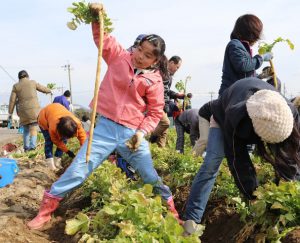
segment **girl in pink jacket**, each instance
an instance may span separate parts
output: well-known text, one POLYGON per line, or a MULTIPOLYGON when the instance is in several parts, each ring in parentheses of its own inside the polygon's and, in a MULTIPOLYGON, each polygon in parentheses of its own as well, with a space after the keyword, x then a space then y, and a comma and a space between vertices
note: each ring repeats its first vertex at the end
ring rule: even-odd
MULTIPOLYGON (((155 192, 159 193, 167 203, 170 211, 178 218, 178 214, 175 208, 170 189, 164 184, 154 168, 148 143, 144 138, 146 134, 154 130, 161 118, 163 113, 164 101, 162 80, 166 79, 167 71, 167 59, 164 54, 165 50, 165 42, 160 36, 152 34, 144 37, 137 48, 131 53, 124 49, 110 34, 105 34, 103 42, 103 58, 108 65, 108 69, 102 82, 99 91, 97 112, 102 115, 98 118, 94 133, 90 157, 90 161, 86 162, 87 140, 83 145, 71 164, 64 173, 52 186, 50 190, 44 192, 44 195, 38 215, 27 224, 32 229, 38 229, 51 219, 51 214, 58 206, 60 201, 70 192, 75 188, 81 185, 90 174, 115 150, 135 169, 145 183, 152 184, 155 192)), ((97 46, 99 42, 99 27, 97 23, 93 23, 92 27, 95 42, 97 46)), ((102 4, 92 4, 90 8, 94 11, 98 11, 102 10, 102 4)))

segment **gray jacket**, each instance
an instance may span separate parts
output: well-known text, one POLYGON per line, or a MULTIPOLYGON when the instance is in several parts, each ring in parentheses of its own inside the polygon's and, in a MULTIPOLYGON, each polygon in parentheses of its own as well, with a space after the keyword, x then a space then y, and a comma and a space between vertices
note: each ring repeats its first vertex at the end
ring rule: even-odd
POLYGON ((195 142, 199 137, 200 136, 199 129, 199 124, 198 109, 190 109, 182 112, 180 116, 178 118, 179 122, 187 129, 188 129, 190 133, 190 137, 191 143, 194 147, 195 142))

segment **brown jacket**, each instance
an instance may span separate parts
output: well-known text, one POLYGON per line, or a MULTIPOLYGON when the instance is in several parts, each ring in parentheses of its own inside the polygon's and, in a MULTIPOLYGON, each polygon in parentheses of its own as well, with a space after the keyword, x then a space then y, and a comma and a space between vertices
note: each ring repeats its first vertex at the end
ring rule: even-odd
POLYGON ((15 106, 16 106, 18 116, 20 117, 20 125, 26 125, 32 123, 37 122, 37 118, 40 110, 40 107, 37 95, 37 91, 45 93, 51 93, 50 89, 40 84, 33 80, 29 80, 28 78, 21 78, 19 82, 14 85, 11 94, 9 104, 9 114, 12 114, 15 106))

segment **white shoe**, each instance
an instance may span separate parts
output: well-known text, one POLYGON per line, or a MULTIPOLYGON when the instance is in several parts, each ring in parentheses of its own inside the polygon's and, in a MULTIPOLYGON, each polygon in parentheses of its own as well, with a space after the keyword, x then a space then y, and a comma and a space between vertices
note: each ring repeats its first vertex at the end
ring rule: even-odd
POLYGON ((54 160, 53 158, 47 158, 46 161, 47 166, 52 170, 55 171, 58 169, 55 167, 54 160))
POLYGON ((192 220, 188 220, 186 221, 185 221, 183 225, 184 231, 184 235, 186 236, 190 235, 194 233, 199 229, 199 225, 192 220))
POLYGON ((61 169, 62 167, 61 162, 61 158, 59 157, 54 157, 54 162, 55 166, 57 169, 61 169))

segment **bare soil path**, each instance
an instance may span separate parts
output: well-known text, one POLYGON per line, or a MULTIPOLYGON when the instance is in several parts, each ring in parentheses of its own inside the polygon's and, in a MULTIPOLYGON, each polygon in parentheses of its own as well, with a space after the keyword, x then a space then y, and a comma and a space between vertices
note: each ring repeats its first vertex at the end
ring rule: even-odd
POLYGON ((18 129, 14 129, 0 128, 0 146, 2 147, 4 144, 14 142, 17 140, 20 140, 22 138, 22 134, 20 134, 18 133, 18 129))

